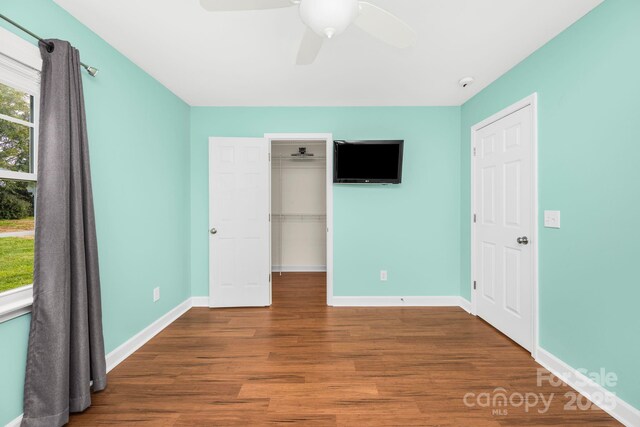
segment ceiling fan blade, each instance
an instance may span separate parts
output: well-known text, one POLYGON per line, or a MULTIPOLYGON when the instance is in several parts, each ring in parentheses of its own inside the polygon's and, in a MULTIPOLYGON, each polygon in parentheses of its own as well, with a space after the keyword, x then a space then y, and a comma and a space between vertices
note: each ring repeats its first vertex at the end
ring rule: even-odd
POLYGON ((315 60, 323 44, 324 39, 318 35, 311 29, 307 28, 300 45, 296 62, 297 65, 307 65, 312 64, 315 60))
POLYGON ((209 11, 232 11, 259 10, 280 8, 293 6, 295 3, 290 0, 200 0, 200 3, 203 8, 209 11))
POLYGON ((371 35, 392 46, 400 48, 407 48, 415 44, 416 40, 416 34, 412 28, 399 18, 387 11, 377 6, 367 2, 359 1, 360 9, 360 13, 355 22, 356 25, 371 35))

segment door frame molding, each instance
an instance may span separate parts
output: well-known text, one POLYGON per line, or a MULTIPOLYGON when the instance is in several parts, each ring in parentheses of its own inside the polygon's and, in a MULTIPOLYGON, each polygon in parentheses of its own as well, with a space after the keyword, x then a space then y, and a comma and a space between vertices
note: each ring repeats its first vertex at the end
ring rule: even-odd
POLYGON ((476 237, 476 227, 473 216, 477 213, 475 188, 476 158, 473 152, 476 145, 477 132, 501 119, 529 106, 532 108, 532 138, 531 142, 532 200, 531 208, 532 228, 531 233, 533 237, 531 242, 532 264, 531 272, 532 294, 532 344, 531 351, 532 357, 536 358, 539 345, 539 317, 538 313, 539 299, 538 272, 538 252, 539 248, 538 241, 539 235, 538 216, 538 94, 534 93, 515 103, 471 127, 470 149, 471 163, 470 187, 471 209, 470 215, 471 233, 471 281, 470 285, 471 293, 471 313, 477 316, 477 303, 476 292, 473 288, 473 283, 477 270, 476 237))
MULTIPOLYGON (((327 306, 333 306, 333 271, 334 267, 333 246, 334 213, 333 208, 333 138, 332 133, 265 133, 264 136, 268 145, 269 154, 271 153, 272 141, 277 140, 293 140, 297 141, 312 140, 317 141, 324 140, 326 145, 326 178, 326 224, 327 228, 326 241, 326 288, 327 306)), ((269 174, 269 188, 271 192, 271 171, 269 174)), ((272 295, 272 288, 269 293, 272 295)), ((271 289, 272 283, 269 284, 271 289)))

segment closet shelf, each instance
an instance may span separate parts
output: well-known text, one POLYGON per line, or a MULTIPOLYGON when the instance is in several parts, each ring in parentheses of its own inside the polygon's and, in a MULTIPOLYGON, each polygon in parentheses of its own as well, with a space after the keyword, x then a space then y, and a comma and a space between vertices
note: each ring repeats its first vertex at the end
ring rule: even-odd
POLYGON ((297 213, 276 213, 271 215, 274 220, 286 221, 287 220, 298 220, 300 221, 305 220, 322 221, 326 221, 326 214, 297 213))
POLYGON ((280 160, 301 161, 326 160, 326 156, 308 156, 304 157, 286 156, 279 156, 273 155, 272 159, 280 160))

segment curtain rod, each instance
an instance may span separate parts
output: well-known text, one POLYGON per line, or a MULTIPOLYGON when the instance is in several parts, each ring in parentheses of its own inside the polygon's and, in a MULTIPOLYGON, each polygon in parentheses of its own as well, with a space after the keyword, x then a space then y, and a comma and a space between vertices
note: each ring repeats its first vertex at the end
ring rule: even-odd
MULTIPOLYGON (((4 15, 0 14, 0 18, 36 39, 47 46, 47 51, 52 52, 54 48, 53 43, 47 42, 42 38, 32 32, 4 15)), ((93 77, 97 75, 99 71, 97 68, 87 65, 80 61, 80 65, 93 77)))

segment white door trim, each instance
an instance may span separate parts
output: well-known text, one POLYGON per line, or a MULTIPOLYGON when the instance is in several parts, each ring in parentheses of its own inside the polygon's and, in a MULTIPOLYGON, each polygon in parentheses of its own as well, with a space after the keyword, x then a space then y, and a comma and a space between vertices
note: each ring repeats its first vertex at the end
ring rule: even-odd
POLYGON ((536 358, 539 345, 538 336, 538 251, 538 220, 538 160, 537 156, 538 150, 538 119, 537 92, 521 100, 471 127, 470 149, 471 161, 471 175, 470 180, 471 188, 471 210, 470 214, 471 234, 471 313, 477 316, 477 303, 476 294, 473 286, 477 270, 477 260, 475 247, 476 241, 476 229, 474 219, 476 212, 475 182, 476 162, 476 157, 474 154, 475 142, 477 132, 487 126, 528 106, 532 107, 532 168, 533 189, 532 212, 532 239, 531 243, 532 259, 532 290, 533 294, 531 300, 533 305, 532 310, 532 333, 533 341, 531 355, 536 358))
MULTIPOLYGON (((326 246, 326 264, 327 287, 326 291, 327 299, 327 305, 332 306, 333 302, 333 227, 334 223, 333 206, 333 137, 331 133, 265 133, 264 136, 269 146, 269 152, 271 152, 272 140, 324 140, 326 144, 326 223, 327 227, 326 246)), ((271 188, 271 182, 268 187, 271 188)))

